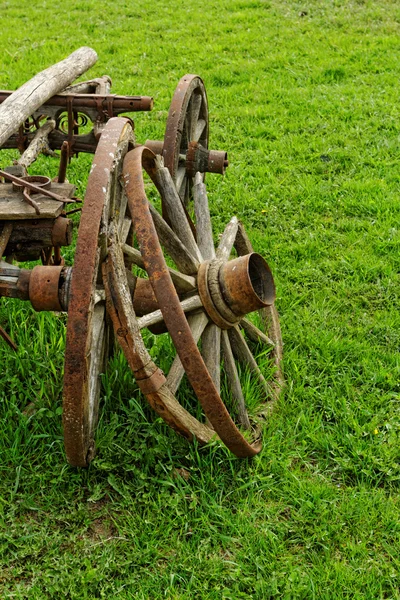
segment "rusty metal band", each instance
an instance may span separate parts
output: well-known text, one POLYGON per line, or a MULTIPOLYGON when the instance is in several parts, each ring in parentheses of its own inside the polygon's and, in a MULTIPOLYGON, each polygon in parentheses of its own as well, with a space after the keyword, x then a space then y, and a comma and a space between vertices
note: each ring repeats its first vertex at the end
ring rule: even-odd
POLYGON ((208 286, 214 305, 221 316, 233 326, 235 324, 239 322, 241 317, 238 317, 229 307, 222 296, 219 278, 220 269, 224 262, 221 260, 212 260, 209 265, 208 282, 208 286))
POLYGON ((166 264, 154 225, 144 187, 143 167, 155 182, 155 155, 146 147, 137 147, 125 156, 123 171, 126 193, 135 231, 145 266, 152 283, 163 317, 188 378, 206 415, 221 439, 231 451, 239 457, 252 457, 262 449, 260 444, 251 445, 244 438, 232 420, 214 385, 195 342, 172 281, 166 264))
POLYGON ((33 308, 37 311, 61 311, 62 309, 59 298, 59 284, 62 266, 48 266, 36 265, 32 271, 29 284, 29 298, 33 308))
POLYGON ((95 156, 96 167, 90 173, 80 221, 69 302, 66 344, 63 404, 64 441, 69 462, 75 466, 86 466, 88 462, 88 454, 95 445, 91 438, 92 432, 88 431, 87 416, 88 407, 83 404, 88 385, 86 365, 90 332, 90 318, 97 275, 99 256, 98 241, 106 191, 109 184, 109 175, 112 169, 115 150, 124 131, 129 125, 125 118, 114 118, 107 123, 107 135, 101 138, 95 156))
POLYGON ((205 310, 210 318, 216 325, 222 329, 228 329, 234 325, 222 317, 216 308, 214 304, 209 290, 207 281, 208 277, 209 261, 205 261, 200 265, 197 276, 198 291, 205 310))

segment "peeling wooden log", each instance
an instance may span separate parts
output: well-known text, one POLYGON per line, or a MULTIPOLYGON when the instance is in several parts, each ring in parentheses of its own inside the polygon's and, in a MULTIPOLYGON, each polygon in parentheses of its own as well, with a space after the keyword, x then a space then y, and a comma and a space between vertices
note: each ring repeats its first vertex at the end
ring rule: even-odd
POLYGON ((64 60, 50 67, 39 73, 4 100, 0 107, 0 147, 6 142, 11 135, 17 131, 19 126, 45 102, 65 88, 86 71, 97 61, 97 53, 89 47, 82 47, 74 52, 64 60))
POLYGON ((71 85, 65 88, 61 93, 62 95, 77 94, 97 94, 104 95, 109 94, 111 89, 112 81, 110 77, 106 75, 86 81, 79 82, 71 85))

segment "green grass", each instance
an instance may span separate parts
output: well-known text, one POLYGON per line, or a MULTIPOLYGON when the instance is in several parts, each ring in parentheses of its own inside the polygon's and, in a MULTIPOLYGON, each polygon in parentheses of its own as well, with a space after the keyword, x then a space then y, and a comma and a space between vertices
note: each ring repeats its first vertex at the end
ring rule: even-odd
MULTIPOLYGON (((400 413, 399 392, 400 154, 400 107, 398 99, 400 72, 400 4, 390 0, 310 0, 306 3, 272 0, 211 0, 199 6, 178 0, 92 2, 60 1, 32 3, 2 2, 0 87, 11 89, 81 45, 92 45, 100 55, 92 75, 110 74, 115 93, 154 95, 155 111, 135 117, 137 141, 162 138, 170 100, 178 79, 185 73, 199 73, 205 80, 211 110, 211 147, 228 150, 231 163, 225 178, 207 177, 214 229, 221 232, 233 213, 245 222, 255 248, 267 258, 275 277, 284 343, 287 388, 276 412, 265 427, 263 453, 252 461, 239 461, 217 444, 201 449, 177 437, 143 404, 122 357, 116 354, 104 379, 105 394, 98 433, 99 454, 86 472, 66 465, 61 432, 61 409, 64 321, 53 315, 36 314, 24 304, 2 299, 0 317, 21 347, 15 356, 1 343, 0 540, 0 594, 1 598, 214 599, 379 599, 400 598, 399 451, 400 413), (38 410, 29 416, 22 412, 33 400, 38 410)), ((80 156, 71 166, 69 177, 84 191, 91 157, 80 156)), ((35 165, 37 172, 55 169, 55 163, 44 158, 35 165)), ((2 154, 1 167, 10 160, 2 154)))

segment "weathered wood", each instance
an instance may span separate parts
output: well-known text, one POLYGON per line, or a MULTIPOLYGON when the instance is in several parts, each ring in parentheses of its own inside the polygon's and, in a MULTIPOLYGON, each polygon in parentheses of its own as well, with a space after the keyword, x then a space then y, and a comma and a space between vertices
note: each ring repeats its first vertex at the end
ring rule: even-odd
POLYGON ((246 318, 241 320, 240 325, 244 330, 249 338, 256 343, 265 343, 263 344, 274 346, 274 342, 263 332, 250 321, 246 318))
POLYGON ((202 257, 194 237, 183 205, 169 171, 166 167, 162 167, 156 170, 156 183, 162 197, 162 201, 169 218, 173 230, 177 235, 191 255, 201 262, 202 257))
POLYGON ((79 94, 97 94, 104 95, 109 94, 111 89, 112 81, 110 77, 106 75, 100 77, 70 85, 64 89, 61 93, 62 95, 79 94))
MULTIPOLYGON (((164 320, 162 315, 161 310, 157 310, 137 319, 138 325, 140 329, 146 328, 161 322, 164 320)), ((189 312, 197 309, 202 307, 202 303, 199 296, 196 295, 186 299, 181 302, 181 306, 184 312, 189 312)))
MULTIPOLYGON (((202 334, 201 343, 201 352, 204 362, 217 390, 218 394, 220 394, 221 351, 221 329, 213 323, 209 323, 202 334)), ((213 427, 210 422, 206 417, 206 425, 211 428, 213 427)))
POLYGON ((218 247, 216 251, 216 258, 227 261, 230 255, 237 235, 238 227, 238 219, 234 215, 226 227, 220 239, 218 247))
POLYGON ((8 346, 16 352, 18 349, 17 345, 16 345, 12 339, 8 334, 3 327, 0 326, 0 335, 3 339, 8 345, 8 346))
POLYGON ((211 377, 219 394, 220 392, 220 371, 221 367, 220 362, 221 333, 221 329, 216 325, 210 322, 202 334, 201 354, 211 377))
POLYGON ((49 134, 54 130, 56 123, 54 120, 50 119, 39 128, 28 147, 18 160, 14 162, 15 165, 19 165, 26 169, 35 161, 41 152, 51 155, 55 155, 49 146, 48 139, 49 134))
POLYGON ((196 137, 196 129, 199 121, 199 117, 203 98, 201 94, 193 94, 191 101, 190 127, 190 140, 198 141, 202 131, 200 131, 199 137, 196 137))
POLYGON ((276 370, 274 375, 273 392, 276 399, 279 397, 281 391, 285 385, 285 382, 282 369, 283 353, 283 344, 279 319, 279 316, 275 304, 273 304, 260 311, 265 324, 266 329, 274 342, 274 346, 272 352, 273 359, 276 370))
POLYGON ((243 256, 252 252, 253 252, 253 248, 250 240, 241 221, 238 221, 238 228, 236 238, 234 244, 236 250, 239 256, 243 256))
MULTIPOLYGON (((38 219, 34 209, 25 202, 21 193, 17 192, 13 192, 12 184, 0 184, 0 220, 38 219)), ((41 194, 35 194, 34 198, 40 208, 40 218, 49 219, 53 219, 60 215, 64 208, 64 204, 55 200, 48 198, 41 194)), ((71 184, 67 183, 60 184, 52 182, 51 189, 58 194, 67 197, 72 197, 76 187, 71 184)))
POLYGON ((75 199, 67 198, 56 194, 46 187, 38 185, 30 181, 26 178, 21 178, 14 175, 7 171, 0 170, 0 176, 4 178, 7 181, 11 181, 15 184, 18 184, 24 192, 25 194, 25 190, 29 191, 29 192, 43 195, 57 201, 71 203, 76 201, 75 199))
MULTIPOLYGON (((9 240, 7 249, 12 248, 11 253, 21 248, 16 248, 17 244, 28 246, 32 243, 39 243, 42 247, 53 246, 51 245, 66 246, 71 243, 73 221, 67 218, 67 222, 63 221, 63 217, 60 217, 61 222, 66 226, 62 230, 62 234, 57 234, 57 240, 54 229, 56 221, 51 219, 23 220, 16 221, 13 225, 13 230, 9 240)), ((60 223, 57 220, 57 225, 60 223)))
POLYGON ((180 405, 166 384, 165 384, 155 393, 146 395, 147 400, 154 410, 158 412, 166 422, 169 425, 190 440, 194 438, 198 440, 201 444, 207 443, 213 439, 218 439, 217 434, 211 429, 201 423, 180 405))
MULTIPOLYGON (((179 269, 179 270, 188 275, 192 275, 196 273, 199 266, 199 261, 194 256, 186 247, 182 242, 178 236, 169 226, 154 207, 150 204, 150 209, 156 230, 158 234, 160 242, 165 248, 168 253, 179 269)), ((177 200, 181 203, 180 199, 177 200)))
POLYGON ((248 367, 251 372, 253 373, 263 389, 267 398, 271 398, 271 387, 264 377, 245 340, 241 333, 239 328, 236 326, 229 330, 228 334, 233 352, 237 359, 243 364, 248 367))
MULTIPOLYGON (((196 289, 196 279, 190 275, 186 275, 174 269, 169 267, 168 269, 175 287, 178 293, 190 292, 196 289)), ((143 269, 145 269, 144 263, 141 255, 140 251, 124 243, 122 247, 124 253, 131 259, 134 264, 143 269)))
POLYGON ((17 131, 18 127, 44 103, 71 83, 91 67, 97 60, 97 53, 89 47, 82 47, 63 60, 39 73, 4 100, 0 107, 0 148, 11 135, 17 131))
POLYGON ((205 120, 203 119, 199 119, 196 125, 194 140, 194 141, 198 141, 200 138, 207 124, 205 120))
POLYGON ((9 241, 13 228, 13 223, 4 223, 0 234, 0 259, 1 259, 3 255, 9 241))
POLYGON ((215 258, 215 254, 212 227, 207 193, 205 184, 203 182, 203 178, 201 173, 196 173, 194 183, 193 192, 196 221, 197 241, 199 249, 204 260, 211 260, 215 258))
MULTIPOLYGON (((178 355, 176 355, 167 377, 167 385, 170 391, 175 394, 179 386, 185 372, 185 370, 178 355)), ((194 341, 197 343, 208 323, 208 316, 203 312, 196 314, 188 317, 188 321, 194 341)))
POLYGON ((237 409, 238 417, 240 424, 246 429, 250 429, 251 427, 240 382, 229 338, 228 331, 224 330, 222 332, 222 347, 225 371, 229 382, 231 394, 237 409))

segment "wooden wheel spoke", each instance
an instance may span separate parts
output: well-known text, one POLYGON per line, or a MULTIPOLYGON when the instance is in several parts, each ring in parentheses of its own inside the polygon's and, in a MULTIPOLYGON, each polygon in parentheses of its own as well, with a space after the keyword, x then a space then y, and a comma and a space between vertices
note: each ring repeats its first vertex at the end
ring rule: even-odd
POLYGON ((218 247, 216 251, 216 255, 217 259, 228 260, 232 250, 236 237, 238 229, 238 219, 234 215, 226 227, 221 237, 218 247))
MULTIPOLYGON (((185 370, 178 355, 176 355, 167 377, 167 386, 174 395, 177 390, 185 373, 185 370)), ((188 323, 192 333, 194 340, 197 344, 208 322, 208 318, 204 312, 188 317, 188 323)))
POLYGON ((88 415, 89 427, 92 428, 92 422, 97 420, 97 411, 96 402, 100 389, 100 381, 99 376, 104 366, 105 334, 105 304, 98 302, 95 306, 92 318, 91 329, 91 340, 89 352, 89 362, 90 362, 88 378, 89 392, 88 396, 89 410, 88 415))
POLYGON ((125 217, 119 227, 119 240, 121 244, 125 244, 125 243, 127 239, 132 225, 132 221, 130 217, 125 217))
POLYGON ((267 397, 271 397, 271 389, 268 383, 264 377, 252 353, 240 331, 237 325, 236 327, 231 328, 228 333, 232 349, 235 355, 240 362, 249 368, 249 369, 255 376, 262 387, 267 397))
POLYGON ((184 273, 190 275, 197 272, 199 265, 199 261, 186 247, 178 236, 165 221, 154 207, 150 203, 150 209, 153 219, 154 225, 157 231, 161 243, 165 248, 172 259, 180 270, 184 273))
POLYGON ((225 369, 233 399, 236 405, 239 420, 242 426, 247 429, 251 428, 239 377, 236 366, 228 334, 226 330, 222 330, 222 346, 225 369))
POLYGON ((187 249, 199 262, 203 259, 197 245, 184 208, 168 168, 162 167, 155 172, 156 174, 157 184, 162 191, 162 201, 171 223, 171 228, 178 236, 187 249))
MULTIPOLYGON (((126 219, 130 217, 127 214, 127 198, 121 185, 119 181, 118 182, 118 187, 120 187, 120 194, 121 196, 120 201, 120 205, 118 213, 119 222, 118 226, 120 230, 122 230, 125 224, 126 219)), ((129 229, 127 234, 128 236, 129 231, 129 229)), ((125 238, 124 242, 127 239, 125 238)))
POLYGON ((215 253, 212 228, 207 192, 201 173, 196 173, 193 190, 195 214, 196 218, 196 225, 198 244, 200 252, 205 260, 210 260, 215 258, 215 253))
POLYGON ((206 121, 203 119, 199 119, 196 125, 193 141, 199 141, 207 125, 206 121))
POLYGON ((198 141, 199 138, 195 139, 196 133, 196 127, 198 123, 201 108, 202 104, 202 97, 200 93, 193 93, 191 100, 191 123, 190 136, 190 140, 198 141))
MULTIPOLYGON (((170 274, 178 293, 184 293, 194 291, 196 288, 196 280, 193 276, 186 275, 174 269, 169 267, 168 269, 170 274)), ((140 251, 126 244, 122 246, 124 252, 131 260, 135 265, 144 270, 145 266, 140 251)))
POLYGON ((274 342, 263 332, 250 321, 246 318, 241 320, 240 325, 244 330, 249 338, 256 343, 262 343, 268 345, 274 346, 274 342))
POLYGON ((218 392, 220 394, 220 359, 221 337, 221 330, 217 325, 210 323, 205 329, 202 335, 202 345, 201 352, 204 362, 218 392))
MULTIPOLYGON (((137 319, 138 325, 140 329, 154 325, 163 321, 164 319, 161 310, 157 310, 152 312, 137 319)), ((202 303, 199 296, 197 295, 191 297, 184 300, 180 303, 182 310, 186 313, 198 309, 202 307, 202 303)))
MULTIPOLYGON (((186 171, 186 167, 184 166, 179 166, 176 177, 176 188, 179 194, 180 189, 181 191, 182 186, 185 181, 186 171)), ((186 161, 186 156, 185 159, 186 161)))

